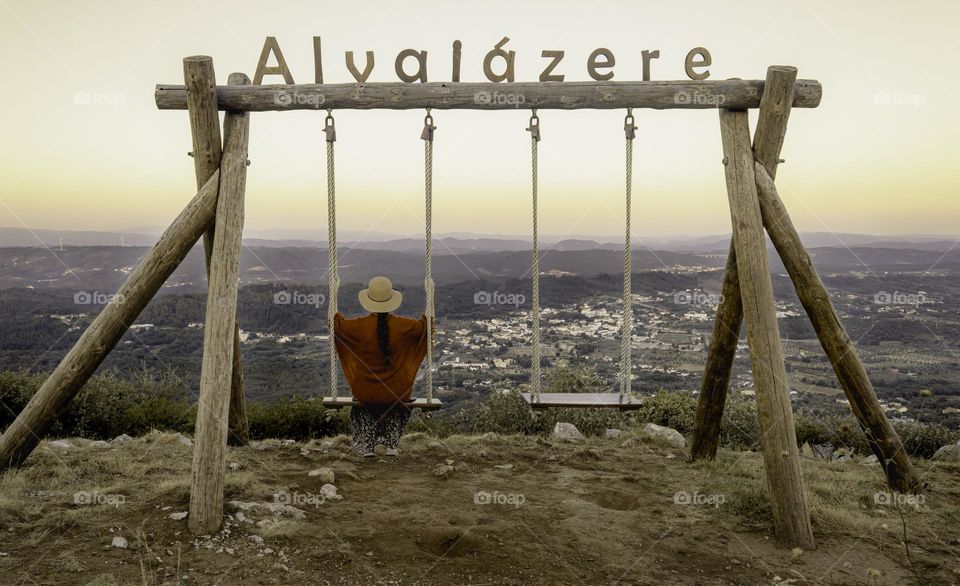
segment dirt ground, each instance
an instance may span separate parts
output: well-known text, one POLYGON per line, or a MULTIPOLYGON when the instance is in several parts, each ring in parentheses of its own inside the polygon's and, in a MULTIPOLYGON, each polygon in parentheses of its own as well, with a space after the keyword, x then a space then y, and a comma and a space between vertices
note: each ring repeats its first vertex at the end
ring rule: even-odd
POLYGON ((72 439, 73 449, 43 444, 24 468, 0 474, 0 581, 4 584, 495 584, 726 584, 960 584, 960 465, 920 464, 931 490, 918 501, 888 503, 878 466, 804 460, 805 479, 818 545, 814 552, 792 551, 777 545, 773 537, 761 458, 756 453, 723 451, 714 464, 688 464, 685 450, 649 443, 627 433, 616 439, 592 439, 571 443, 527 437, 455 436, 441 440, 420 434, 406 436, 400 458, 361 459, 351 454, 344 436, 305 444, 271 441, 228 451, 227 500, 254 504, 226 505, 227 521, 220 535, 193 539, 184 522, 169 517, 188 508, 191 447, 175 435, 155 433, 125 443, 96 444, 72 439), (341 501, 322 491, 326 471, 310 477, 308 471, 330 467, 341 501), (117 536, 127 540, 126 548, 111 546, 117 536))

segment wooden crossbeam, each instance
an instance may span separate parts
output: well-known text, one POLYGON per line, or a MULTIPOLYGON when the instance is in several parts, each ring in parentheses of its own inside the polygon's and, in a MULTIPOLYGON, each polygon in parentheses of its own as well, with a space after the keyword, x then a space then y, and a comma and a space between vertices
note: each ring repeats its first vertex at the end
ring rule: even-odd
MULTIPOLYGON (((560 110, 646 108, 661 109, 708 109, 725 108, 746 109, 759 107, 765 80, 733 80, 596 82, 515 82, 511 83, 465 82, 400 83, 392 82, 332 84, 265 85, 244 87, 216 86, 217 108, 230 111, 273 111, 343 109, 468 109, 477 110, 556 109, 560 110)), ((182 110, 187 108, 187 91, 182 85, 156 85, 155 96, 157 107, 162 110, 182 110)), ((821 84, 815 80, 797 80, 793 108, 816 108, 823 94, 821 84)))

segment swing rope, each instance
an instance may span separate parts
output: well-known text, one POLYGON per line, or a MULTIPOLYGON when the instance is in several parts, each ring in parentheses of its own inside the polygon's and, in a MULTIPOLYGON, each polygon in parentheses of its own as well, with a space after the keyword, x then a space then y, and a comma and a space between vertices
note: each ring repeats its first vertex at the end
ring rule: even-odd
POLYGON ((427 318, 428 336, 427 353, 426 358, 427 368, 425 380, 426 392, 426 398, 429 403, 433 398, 433 362, 435 307, 435 284, 432 278, 432 202, 433 180, 433 142, 435 128, 429 107, 424 120, 424 127, 421 134, 421 138, 424 142, 425 222, 425 273, 424 284, 426 300, 425 314, 427 318))
POLYGON ((533 254, 532 277, 532 331, 531 341, 532 345, 531 360, 531 394, 534 402, 539 402, 542 383, 541 366, 540 306, 539 289, 539 261, 538 238, 538 143, 541 139, 539 119, 534 108, 527 129, 531 134, 532 206, 532 242, 533 254))
POLYGON ((338 394, 338 358, 334 340, 335 334, 334 319, 338 309, 338 299, 339 279, 337 267, 336 208, 335 178, 334 165, 334 143, 336 139, 335 123, 331 110, 327 110, 327 115, 324 126, 324 132, 326 136, 327 190, 328 260, 328 309, 327 314, 329 338, 330 388, 330 396, 336 398, 338 394))
POLYGON ((633 326, 632 303, 632 297, 631 236, 632 165, 633 157, 633 143, 636 129, 632 108, 628 108, 624 126, 626 141, 625 152, 626 158, 625 185, 625 234, 623 288, 622 326, 621 337, 621 369, 620 400, 622 403, 632 391, 632 364, 631 347, 633 326))

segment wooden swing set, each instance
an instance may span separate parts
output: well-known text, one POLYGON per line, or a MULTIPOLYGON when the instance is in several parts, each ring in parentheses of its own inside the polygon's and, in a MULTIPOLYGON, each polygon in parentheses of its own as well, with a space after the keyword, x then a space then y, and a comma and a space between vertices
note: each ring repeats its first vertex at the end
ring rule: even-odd
MULTIPOLYGON (((774 183, 791 108, 817 107, 822 91, 818 81, 798 80, 795 67, 770 66, 765 80, 494 83, 368 83, 253 86, 243 73, 230 74, 227 86, 216 86, 212 58, 197 56, 184 59, 184 86, 157 85, 156 102, 159 109, 188 110, 192 134, 197 192, 75 344, 0 439, 0 469, 21 464, 202 235, 208 280, 199 405, 197 415, 188 524, 194 534, 212 534, 222 525, 226 446, 248 444, 249 431, 245 417, 237 303, 249 131, 249 112, 323 108, 329 111, 324 126, 327 144, 329 317, 336 313, 337 274, 334 163, 335 128, 331 111, 342 109, 428 109, 421 138, 425 141, 426 267, 427 316, 433 321, 433 282, 431 274, 433 109, 515 110, 514 103, 476 99, 509 86, 534 112, 527 130, 531 133, 533 216, 533 364, 528 402, 535 408, 558 406, 635 408, 639 403, 631 394, 630 219, 632 151, 635 129, 632 108, 719 109, 724 165, 733 235, 699 400, 691 452, 692 459, 714 459, 740 326, 745 320, 762 434, 762 447, 776 535, 785 546, 813 549, 815 543, 802 483, 799 456, 765 242, 765 232, 777 250, 872 449, 883 466, 889 486, 898 492, 916 492, 923 487, 898 437, 885 416, 862 363, 788 215, 774 183), (579 396, 540 392, 537 220, 537 147, 541 137, 537 110, 626 109, 626 221, 620 391, 599 396, 579 396), (746 110, 759 107, 758 124, 751 141, 746 110), (319 96, 323 99, 289 99, 291 95, 319 96), (222 139, 219 110, 225 110, 222 139)), ((332 406, 351 405, 353 399, 338 397, 335 355, 331 338, 331 394, 323 402, 332 406)), ((442 404, 432 397, 432 354, 425 371, 426 397, 415 401, 415 407, 436 408, 442 404)))

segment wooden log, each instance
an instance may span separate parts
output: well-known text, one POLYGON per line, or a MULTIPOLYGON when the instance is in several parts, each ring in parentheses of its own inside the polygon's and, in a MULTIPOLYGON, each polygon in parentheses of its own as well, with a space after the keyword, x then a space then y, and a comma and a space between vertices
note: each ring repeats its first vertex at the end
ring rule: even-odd
MULTIPOLYGON (((738 280, 735 244, 731 241, 722 289, 699 397, 690 455, 690 459, 715 459, 723 414, 743 317, 741 294, 738 280)), ((774 176, 777 169, 796 87, 797 68, 785 66, 770 66, 767 72, 753 144, 754 155, 774 176)))
MULTIPOLYGON (((249 445, 249 423, 246 415, 241 354, 241 345, 239 319, 238 315, 234 330, 233 343, 234 347, 232 367, 231 392, 229 415, 228 445, 239 446, 249 445)), ((246 74, 234 72, 228 76, 228 84, 233 85, 248 85, 252 82, 246 74)), ((228 112, 227 116, 232 116, 228 112)))
MULTIPOLYGON (((678 81, 583 82, 523 82, 503 83, 481 82, 446 82, 412 83, 389 82, 333 84, 264 85, 243 87, 216 86, 217 106, 222 110, 267 111, 345 109, 421 109, 429 107, 437 109, 512 110, 524 108, 572 110, 579 109, 620 109, 629 108, 680 109, 759 108, 765 82, 761 80, 684 80, 678 81)), ((154 98, 159 109, 186 109, 187 93, 181 85, 157 85, 154 98)), ((821 84, 814 80, 798 80, 793 107, 813 108, 819 105, 822 93, 821 84)))
POLYGON ((718 449, 722 419, 736 350, 739 341, 742 318, 742 309, 740 288, 734 243, 731 241, 721 292, 721 296, 716 315, 696 413, 690 453, 690 460, 707 459, 714 459, 718 449))
POLYGON ((117 292, 112 301, 106 305, 0 438, 0 469, 21 464, 26 459, 60 413, 64 410, 183 259, 213 220, 219 186, 219 173, 215 172, 141 260, 117 292))
POLYGON ((203 356, 192 468, 191 492, 188 526, 194 534, 212 534, 218 530, 222 522, 225 463, 231 390, 231 375, 234 358, 238 287, 249 130, 249 113, 231 112, 225 117, 224 152, 221 163, 221 182, 216 214, 216 225, 205 318, 203 356))
MULTIPOLYGON (((217 103, 215 74, 212 58, 205 56, 192 56, 184 59, 183 65, 188 114, 190 122, 193 147, 192 153, 198 187, 214 172, 220 168, 222 153, 220 121, 217 103)), ((240 349, 239 323, 234 334, 236 349, 232 373, 229 441, 231 445, 247 445, 249 441, 249 428, 246 417, 243 390, 243 376, 239 350, 240 349)), ((207 278, 209 276, 214 230, 212 223, 203 238, 207 278)), ((238 74, 242 77, 227 81, 233 85, 245 85, 251 82, 244 74, 238 74)))
POLYGON ((789 547, 814 548, 815 544, 804 492, 790 398, 766 248, 766 242, 758 195, 746 110, 725 110, 720 110, 720 117, 726 176, 743 309, 746 321, 747 338, 757 395, 757 410, 762 432, 762 448, 772 507, 775 532, 779 541, 789 547))
POLYGON ((831 363, 854 414, 862 426, 871 449, 884 466, 888 484, 894 490, 905 493, 919 492, 923 486, 899 437, 884 413, 868 375, 833 305, 829 294, 806 251, 778 193, 773 179, 757 161, 756 177, 764 225, 794 284, 800 301, 811 321, 823 348, 831 363))

